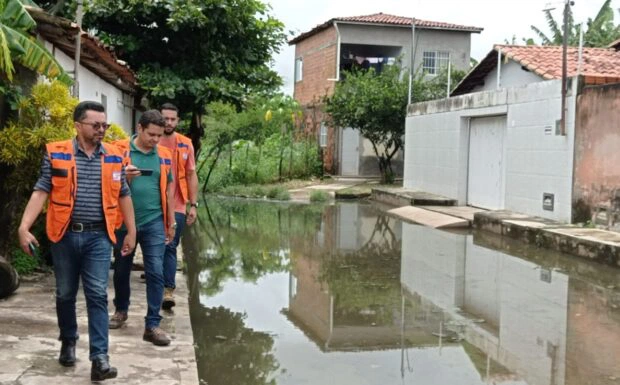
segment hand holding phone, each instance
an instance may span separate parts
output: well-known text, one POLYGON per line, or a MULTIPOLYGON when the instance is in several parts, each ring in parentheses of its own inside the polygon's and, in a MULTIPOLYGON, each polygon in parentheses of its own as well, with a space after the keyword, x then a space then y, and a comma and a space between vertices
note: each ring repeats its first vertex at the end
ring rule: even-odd
POLYGON ((32 256, 37 257, 38 255, 38 249, 36 245, 34 243, 30 242, 29 244, 28 242, 28 246, 30 250, 32 256))
POLYGON ((153 174, 153 170, 151 169, 138 169, 138 170, 142 176, 151 176, 153 174))

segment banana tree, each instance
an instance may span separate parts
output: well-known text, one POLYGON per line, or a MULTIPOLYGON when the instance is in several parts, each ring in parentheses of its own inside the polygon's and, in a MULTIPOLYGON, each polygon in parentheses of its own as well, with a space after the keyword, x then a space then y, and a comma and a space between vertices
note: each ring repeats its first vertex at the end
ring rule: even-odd
POLYGON ((38 7, 31 0, 0 0, 0 70, 8 80, 12 81, 15 70, 13 62, 16 62, 27 68, 31 69, 51 79, 56 79, 68 85, 73 82, 49 51, 31 35, 30 31, 36 27, 36 23, 27 10, 27 6, 38 7))

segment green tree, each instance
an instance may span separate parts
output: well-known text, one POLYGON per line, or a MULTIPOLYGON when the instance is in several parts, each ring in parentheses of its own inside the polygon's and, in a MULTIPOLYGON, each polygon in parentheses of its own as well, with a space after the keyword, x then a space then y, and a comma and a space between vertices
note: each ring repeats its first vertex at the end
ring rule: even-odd
POLYGON ((137 70, 138 78, 149 99, 156 104, 166 101, 173 101, 190 117, 189 132, 198 154, 200 149, 200 138, 204 135, 203 117, 207 105, 213 101, 229 102, 240 108, 248 94, 255 92, 268 92, 281 85, 281 79, 269 66, 273 56, 285 41, 284 27, 282 23, 270 15, 270 7, 259 0, 93 0, 87 7, 84 22, 87 27, 96 29, 98 36, 105 42, 115 47, 117 54, 137 70))
POLYGON ((393 182, 394 173, 391 164, 392 159, 402 147, 404 138, 408 88, 408 83, 401 79, 399 65, 386 67, 379 75, 372 70, 366 71, 356 71, 347 73, 345 80, 338 83, 332 96, 326 98, 326 110, 330 115, 334 124, 339 127, 350 127, 359 129, 361 134, 371 142, 373 150, 376 156, 383 183, 393 182))
POLYGON ((44 46, 35 39, 30 33, 37 25, 25 6, 37 6, 31 0, 0 0, 0 70, 8 80, 12 81, 15 70, 14 61, 51 79, 57 79, 66 84, 71 84, 72 81, 60 65, 44 46))
MULTIPOLYGON (((605 0, 594 19, 588 18, 584 34, 583 45, 586 47, 606 47, 612 42, 620 38, 620 27, 614 23, 614 11, 611 7, 611 0, 605 0)), ((542 45, 563 45, 563 17, 558 21, 555 20, 550 9, 545 9, 545 15, 550 33, 549 36, 539 28, 533 25, 531 27, 540 41, 542 45)), ((578 46, 579 40, 582 24, 575 24, 571 9, 569 7, 568 18, 568 46, 578 46)), ((536 44, 534 39, 523 39, 526 43, 531 45, 536 44)))

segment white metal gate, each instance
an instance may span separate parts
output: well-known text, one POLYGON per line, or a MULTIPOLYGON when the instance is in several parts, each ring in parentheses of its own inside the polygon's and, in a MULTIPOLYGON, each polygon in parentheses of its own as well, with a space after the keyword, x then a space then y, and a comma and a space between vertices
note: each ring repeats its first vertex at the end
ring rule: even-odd
POLYGON ((340 174, 344 176, 357 176, 359 173, 359 144, 360 140, 359 135, 359 130, 350 128, 346 128, 342 130, 341 143, 341 161, 340 174))
POLYGON ((506 115, 488 117, 472 118, 470 124, 470 134, 467 201, 468 205, 494 210, 503 208, 504 158, 504 139, 506 128, 506 115))

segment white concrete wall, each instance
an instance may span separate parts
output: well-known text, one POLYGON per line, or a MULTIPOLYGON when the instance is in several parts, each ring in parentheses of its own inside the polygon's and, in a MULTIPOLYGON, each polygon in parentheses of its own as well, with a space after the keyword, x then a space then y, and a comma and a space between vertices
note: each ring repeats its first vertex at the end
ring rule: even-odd
MULTIPOLYGON (((106 111, 108 122, 120 125, 127 133, 131 133, 132 127, 132 115, 133 97, 107 82, 85 67, 80 64, 79 73, 79 101, 89 100, 102 102, 102 95, 105 95, 107 100, 106 107, 106 111)), ((67 71, 74 71, 74 60, 58 49, 54 49, 52 44, 46 41, 45 45, 48 50, 53 53, 59 63, 67 71)))
MULTIPOLYGON (((502 60, 501 69, 500 88, 522 87, 532 83, 535 83, 544 81, 541 77, 529 71, 524 70, 521 65, 511 60, 505 65, 502 60)), ((497 90, 497 66, 486 76, 484 84, 476 87, 471 92, 493 91, 497 90)))
POLYGON ((513 383, 544 384, 564 384, 566 365, 566 349, 569 285, 569 277, 557 271, 547 271, 534 263, 474 244, 472 236, 450 233, 422 226, 404 223, 403 228, 401 283, 408 291, 419 295, 445 311, 444 319, 453 321, 447 323, 464 325, 465 339, 526 381, 513 383), (481 323, 470 321, 478 318, 485 320, 481 323))
POLYGON ((401 271, 401 283, 412 293, 417 293, 443 309, 450 309, 463 306, 465 271, 466 235, 452 233, 441 231, 424 226, 403 222, 402 226, 401 271))
POLYGON ((575 89, 570 89, 567 105, 567 136, 555 135, 556 120, 560 120, 561 104, 560 80, 533 83, 527 86, 470 94, 453 98, 410 105, 406 122, 404 187, 442 195, 456 199, 462 205, 466 204, 467 192, 467 168, 469 145, 468 120, 474 117, 497 115, 507 115, 507 125, 504 146, 505 209, 570 223, 572 184, 574 136, 575 89), (555 198, 555 211, 542 210, 543 193, 553 193, 555 198))

